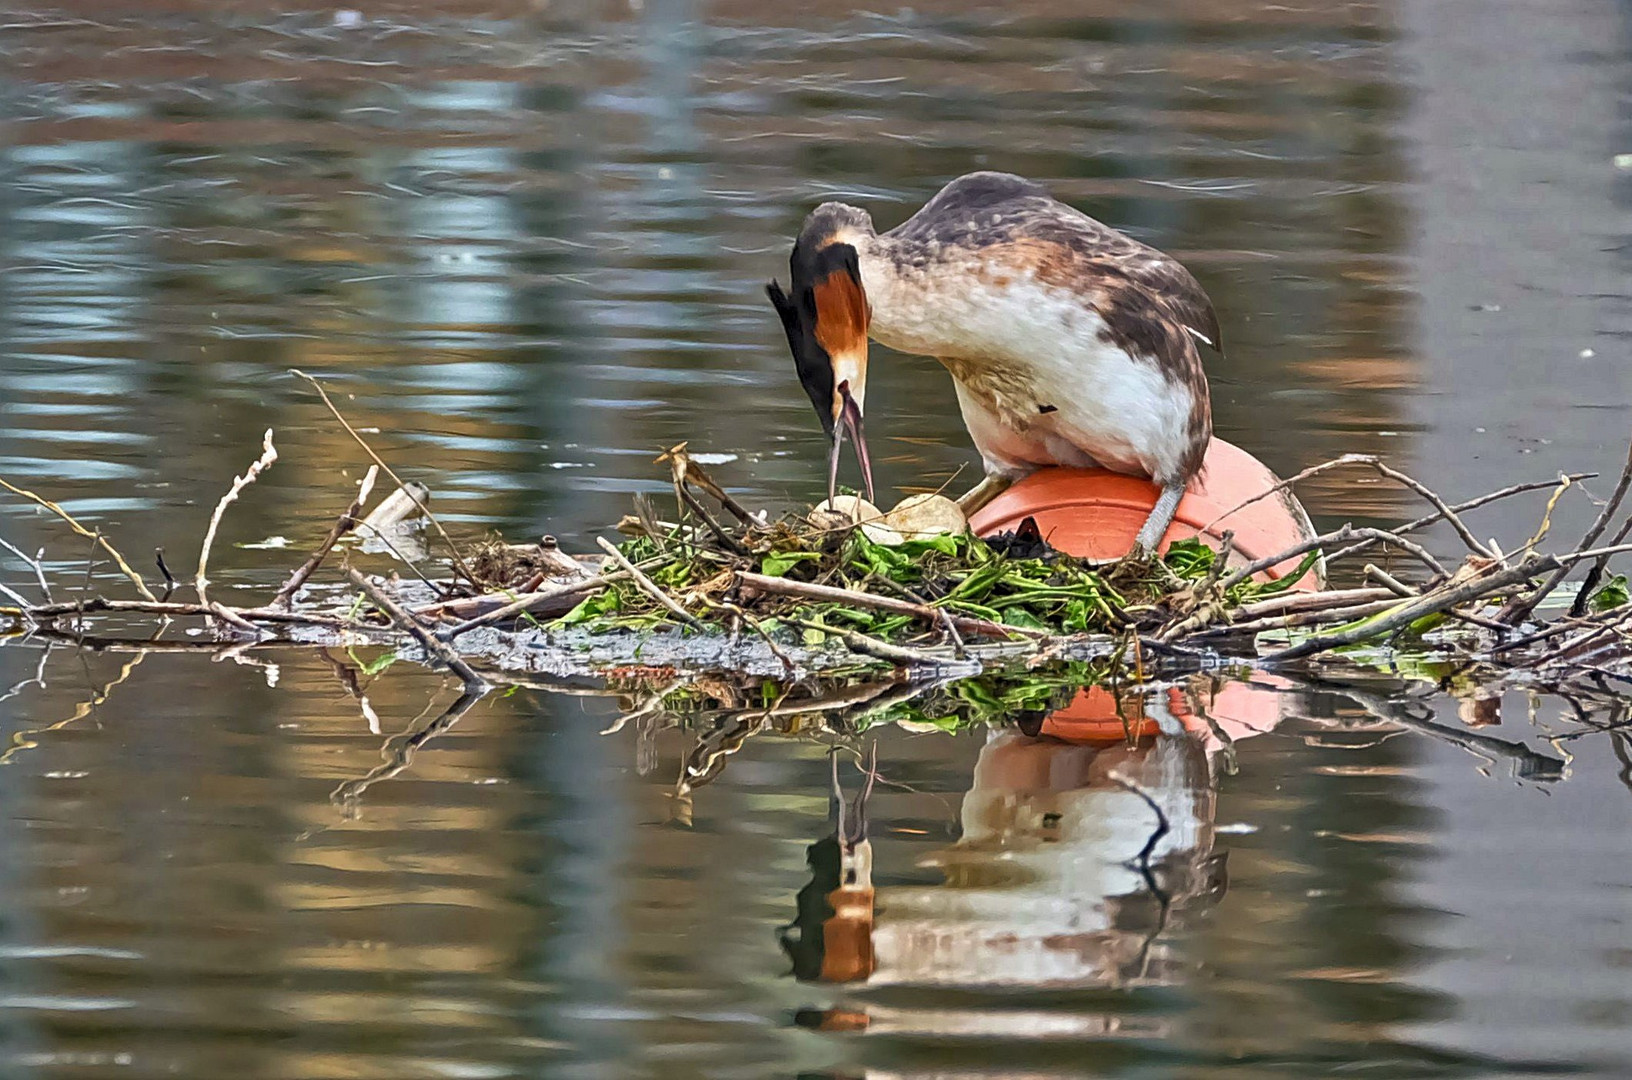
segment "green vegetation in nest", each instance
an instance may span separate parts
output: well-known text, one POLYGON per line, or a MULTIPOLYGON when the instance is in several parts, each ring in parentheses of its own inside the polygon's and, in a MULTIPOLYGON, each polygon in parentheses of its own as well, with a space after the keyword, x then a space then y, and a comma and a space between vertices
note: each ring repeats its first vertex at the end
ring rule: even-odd
MULTIPOLYGON (((822 529, 797 520, 778 522, 748 535, 745 555, 695 543, 695 534, 643 535, 624 541, 618 549, 632 564, 645 565, 651 582, 701 622, 726 627, 739 611, 755 618, 767 632, 785 626, 795 630, 807 646, 820 646, 832 631, 854 630, 883 640, 899 640, 933 629, 914 614, 763 590, 738 580, 733 571, 887 597, 1021 630, 1063 635, 1112 633, 1133 626, 1158 625, 1178 610, 1194 606, 1198 592, 1210 588, 1223 603, 1238 604, 1285 590, 1308 566, 1274 583, 1245 581, 1217 591, 1216 552, 1195 539, 1174 544, 1159 562, 1093 564, 1011 536, 943 535, 891 545, 873 542, 861 528, 822 529)), ((601 629, 652 629, 677 618, 636 582, 624 579, 585 600, 555 623, 601 629)))

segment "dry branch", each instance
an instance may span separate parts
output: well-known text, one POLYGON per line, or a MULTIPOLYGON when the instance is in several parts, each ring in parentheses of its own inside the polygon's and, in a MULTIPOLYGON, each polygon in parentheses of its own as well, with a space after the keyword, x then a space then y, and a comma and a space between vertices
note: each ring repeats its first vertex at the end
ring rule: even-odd
MULTIPOLYGON (((1603 533, 1618 510, 1632 484, 1632 441, 1629 441, 1628 456, 1611 495, 1577 546, 1577 550, 1590 548, 1603 533)), ((1573 568, 1573 564, 1558 568, 1536 589, 1526 596, 1511 601, 1497 616, 1499 621, 1512 625, 1520 623, 1561 584, 1573 568)), ((1608 560, 1607 556, 1601 556, 1589 573, 1589 589, 1596 582, 1608 560)), ((1613 542, 1617 544, 1624 538, 1626 531, 1624 526, 1613 542)), ((1632 517, 1628 518, 1628 526, 1632 526, 1632 517)))
POLYGON ((100 531, 93 532, 87 529, 57 503, 46 499, 32 491, 15 486, 0 478, 0 486, 54 513, 67 523, 74 532, 100 546, 115 562, 128 579, 132 582, 144 599, 151 601, 157 600, 139 573, 135 571, 100 531))
POLYGON ((1264 663, 1271 664, 1305 657, 1335 648, 1377 638, 1425 617, 1446 611, 1455 606, 1492 594, 1543 572, 1557 569, 1561 560, 1552 556, 1531 555, 1518 565, 1437 590, 1393 607, 1389 613, 1356 627, 1328 635, 1317 635, 1262 658, 1264 663))
POLYGON ((0 536, 0 545, 10 551, 31 568, 35 573, 37 582, 46 601, 51 602, 52 596, 49 584, 45 575, 41 561, 44 555, 44 547, 40 549, 36 556, 31 558, 19 549, 0 536))
MULTIPOLYGON (((1510 486, 1454 505, 1452 509, 1461 514, 1516 495, 1551 488, 1560 481, 1559 480, 1535 481, 1510 486)), ((1443 519, 1443 514, 1435 512, 1420 517, 1390 530, 1397 535, 1406 535, 1436 523, 1443 519)), ((1327 562, 1333 562, 1371 548, 1379 541, 1363 540, 1358 543, 1328 555, 1327 562)), ((1595 478, 1598 474, 1590 473, 1565 474, 1561 479, 1573 483, 1595 478)))
MULTIPOLYGON (((372 461, 398 485, 399 490, 407 490, 408 486, 378 455, 349 423, 330 399, 321 384, 316 378, 297 369, 290 369, 291 373, 309 383, 314 389, 330 412, 359 446, 368 454, 372 461)), ((443 526, 422 501, 415 499, 416 504, 438 532, 447 546, 455 564, 465 579, 474 583, 476 579, 443 526)))
POLYGON ((597 543, 634 581, 639 588, 686 625, 696 627, 701 625, 700 621, 686 610, 624 556, 618 548, 603 537, 597 537, 597 543))
POLYGON ((1305 540, 1274 555, 1260 558, 1233 572, 1219 583, 1220 588, 1226 590, 1249 579, 1255 575, 1297 557, 1330 545, 1360 538, 1394 544, 1424 564, 1438 577, 1449 577, 1445 567, 1425 549, 1391 531, 1367 528, 1356 528, 1346 523, 1337 531, 1305 540))
POLYGON ((354 568, 347 568, 347 578, 358 588, 399 628, 414 637, 425 650, 427 654, 441 661, 463 680, 468 690, 485 690, 490 685, 469 666, 468 662, 454 650, 427 631, 414 616, 399 605, 354 568))
POLYGON ((229 490, 218 502, 213 512, 201 546, 200 556, 194 579, 195 588, 201 604, 207 608, 211 606, 206 590, 208 582, 206 575, 207 565, 212 546, 223 514, 227 506, 236 500, 242 490, 257 479, 259 475, 277 461, 278 455, 273 443, 273 430, 268 428, 263 437, 263 451, 259 458, 253 462, 243 475, 235 478, 229 490))
POLYGON ((359 487, 357 495, 333 525, 327 535, 314 552, 290 577, 278 591, 271 602, 272 607, 287 607, 295 594, 318 568, 337 542, 357 525, 357 515, 370 496, 378 474, 378 466, 371 465, 359 487))

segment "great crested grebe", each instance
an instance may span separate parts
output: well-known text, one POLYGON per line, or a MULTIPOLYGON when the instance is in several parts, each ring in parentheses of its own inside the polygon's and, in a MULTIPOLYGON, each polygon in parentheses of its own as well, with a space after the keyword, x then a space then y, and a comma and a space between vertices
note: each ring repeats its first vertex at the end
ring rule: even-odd
POLYGON ((783 321, 802 383, 831 439, 829 489, 833 493, 843 435, 852 435, 870 499, 873 481, 862 427, 869 337, 897 350, 934 357, 952 373, 962 416, 984 464, 985 478, 959 502, 971 514, 1018 479, 1044 466, 1096 467, 1152 479, 1163 490, 1135 540, 1135 557, 1154 554, 1191 479, 1199 472, 1211 437, 1210 398, 1199 347, 1221 348, 1217 319, 1205 291, 1179 262, 1052 198, 1042 186, 1015 175, 979 171, 954 179, 903 225, 878 235, 868 212, 838 202, 823 203, 806 218, 790 258, 791 295, 773 280, 766 288, 783 321))

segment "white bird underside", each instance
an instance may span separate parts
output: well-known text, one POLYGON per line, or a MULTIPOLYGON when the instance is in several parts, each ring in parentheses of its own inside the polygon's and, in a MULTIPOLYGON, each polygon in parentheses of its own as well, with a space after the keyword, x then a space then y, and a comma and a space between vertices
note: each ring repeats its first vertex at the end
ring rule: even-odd
POLYGON ((1006 286, 995 286, 976 277, 957 295, 937 288, 934 295, 913 296, 914 283, 890 278, 871 269, 865 254, 860 263, 866 289, 874 301, 871 337, 896 350, 936 357, 953 375, 962 416, 989 475, 1017 478, 1044 466, 1103 467, 1117 472, 1164 479, 1180 475, 1191 440, 1189 398, 1178 394, 1154 363, 1133 357, 1103 337, 1104 321, 1075 294, 1018 275, 1006 286))
MULTIPOLYGON (((1015 479, 1045 465, 1099 466, 1181 487, 1199 470, 1211 429, 1210 403, 1198 347, 1217 348, 1217 323, 1206 294, 1180 263, 1051 198, 1040 186, 1005 173, 974 173, 951 182, 906 223, 880 236, 864 217, 840 219, 834 237, 855 247, 862 286, 871 305, 870 337, 896 349, 937 358, 953 374, 964 419, 991 477, 1015 479)), ((835 215, 860 212, 834 207, 835 215)))

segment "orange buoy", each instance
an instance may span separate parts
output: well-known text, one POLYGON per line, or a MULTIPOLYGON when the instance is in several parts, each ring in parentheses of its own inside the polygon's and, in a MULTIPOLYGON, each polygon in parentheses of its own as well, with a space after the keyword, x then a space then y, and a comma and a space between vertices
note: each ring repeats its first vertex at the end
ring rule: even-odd
MULTIPOLYGON (((975 514, 969 524, 979 536, 1016 530, 1027 516, 1035 519, 1044 539, 1056 549, 1082 558, 1110 560, 1126 556, 1161 490, 1150 481, 1097 469, 1050 468, 1041 469, 1014 484, 975 514)), ((1175 540, 1197 537, 1217 549, 1226 530, 1234 532, 1232 563, 1243 564, 1281 552, 1315 535, 1307 515, 1290 491, 1282 491, 1237 510, 1240 504, 1271 489, 1279 479, 1256 458, 1230 443, 1214 437, 1208 449, 1201 474, 1190 485, 1161 544, 1163 551, 1175 540)), ((1263 580, 1276 580, 1295 571, 1300 561, 1292 558, 1263 573, 1263 580)), ((1312 591, 1321 586, 1317 567, 1304 574, 1291 588, 1312 591)))

